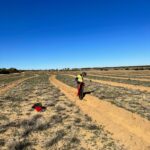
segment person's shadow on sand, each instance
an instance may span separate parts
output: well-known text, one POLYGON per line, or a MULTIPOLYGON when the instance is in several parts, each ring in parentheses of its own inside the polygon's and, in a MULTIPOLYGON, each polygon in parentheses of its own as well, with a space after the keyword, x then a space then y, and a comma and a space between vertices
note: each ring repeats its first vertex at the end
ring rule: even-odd
POLYGON ((91 91, 88 91, 83 93, 83 98, 88 94, 90 94, 94 92, 95 90, 91 91))

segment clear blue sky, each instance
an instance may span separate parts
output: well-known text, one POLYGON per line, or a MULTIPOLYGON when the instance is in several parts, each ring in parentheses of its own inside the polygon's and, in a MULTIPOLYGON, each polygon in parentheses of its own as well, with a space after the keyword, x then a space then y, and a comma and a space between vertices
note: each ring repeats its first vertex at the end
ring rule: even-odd
POLYGON ((150 65, 150 0, 1 0, 0 3, 0 67, 15 67, 21 69, 43 69, 54 68, 77 67, 119 66, 126 65, 150 65))

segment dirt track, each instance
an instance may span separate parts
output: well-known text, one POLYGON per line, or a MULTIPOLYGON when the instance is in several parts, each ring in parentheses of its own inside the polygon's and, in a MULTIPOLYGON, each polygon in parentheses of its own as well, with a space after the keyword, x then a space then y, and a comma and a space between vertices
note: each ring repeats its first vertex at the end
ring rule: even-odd
POLYGON ((76 96, 76 90, 73 88, 59 81, 54 77, 56 76, 51 76, 50 80, 52 84, 59 88, 68 98, 76 103, 84 113, 88 114, 92 119, 97 121, 97 123, 102 124, 106 127, 104 128, 113 134, 113 138, 120 141, 123 145, 124 144, 127 149, 136 150, 149 150, 150 148, 150 139, 149 141, 150 133, 150 122, 147 120, 137 115, 127 111, 121 108, 119 108, 107 102, 101 100, 95 97, 88 95, 84 98, 84 101, 79 101, 77 97, 76 96))
POLYGON ((30 78, 34 78, 32 77, 28 77, 28 78, 20 79, 16 81, 10 83, 6 86, 2 88, 0 88, 0 95, 4 93, 10 89, 25 81, 26 80, 30 79, 30 78))
MULTIPOLYGON (((124 83, 120 83, 109 81, 98 80, 92 79, 93 82, 95 82, 108 85, 113 86, 119 87, 123 87, 129 89, 138 90, 146 92, 144 91, 149 92, 150 92, 150 87, 146 87, 142 86, 132 85, 124 83)), ((76 76, 72 75, 66 74, 73 77, 74 77, 76 76)), ((89 80, 91 79, 85 78, 83 79, 88 80, 89 80)))

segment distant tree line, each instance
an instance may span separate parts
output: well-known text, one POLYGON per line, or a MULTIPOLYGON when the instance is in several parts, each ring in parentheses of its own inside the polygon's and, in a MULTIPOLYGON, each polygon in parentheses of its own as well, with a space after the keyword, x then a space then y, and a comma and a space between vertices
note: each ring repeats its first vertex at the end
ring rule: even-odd
POLYGON ((0 68, 0 74, 6 74, 15 73, 19 73, 20 71, 15 68, 10 68, 8 69, 4 68, 0 68))
POLYGON ((56 69, 51 69, 48 71, 63 71, 61 72, 66 71, 85 71, 94 70, 92 69, 97 70, 103 71, 116 70, 150 70, 150 65, 146 65, 148 66, 127 66, 113 67, 93 67, 89 68, 91 67, 85 68, 70 68, 56 69))

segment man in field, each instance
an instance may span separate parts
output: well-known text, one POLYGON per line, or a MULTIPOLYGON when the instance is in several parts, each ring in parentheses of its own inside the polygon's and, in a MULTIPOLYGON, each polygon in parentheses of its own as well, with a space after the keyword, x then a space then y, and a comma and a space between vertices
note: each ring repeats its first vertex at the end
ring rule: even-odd
POLYGON ((77 75, 77 77, 75 79, 77 83, 77 88, 78 92, 77 90, 77 97, 78 95, 81 100, 82 100, 84 95, 83 91, 84 85, 84 77, 88 74, 85 72, 80 73, 82 74, 77 75))

